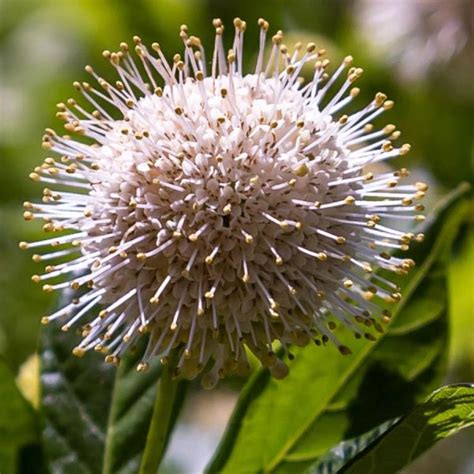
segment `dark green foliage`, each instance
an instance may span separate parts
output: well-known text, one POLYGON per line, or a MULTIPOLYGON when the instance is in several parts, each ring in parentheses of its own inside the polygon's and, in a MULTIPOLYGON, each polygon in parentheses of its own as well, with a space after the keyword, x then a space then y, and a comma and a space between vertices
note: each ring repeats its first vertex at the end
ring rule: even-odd
POLYGON ((39 427, 38 418, 31 405, 24 399, 15 383, 15 378, 4 362, 0 358, 0 473, 5 474, 12 474, 26 472, 28 459, 34 459, 39 473, 41 458, 41 451, 38 445, 39 439, 39 427))

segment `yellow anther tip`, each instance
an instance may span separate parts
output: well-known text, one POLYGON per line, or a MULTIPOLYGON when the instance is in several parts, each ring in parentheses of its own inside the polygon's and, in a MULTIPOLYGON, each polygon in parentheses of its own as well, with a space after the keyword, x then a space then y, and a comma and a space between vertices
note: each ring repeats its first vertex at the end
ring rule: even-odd
POLYGON ((86 352, 83 348, 79 347, 75 347, 74 349, 73 347, 72 354, 75 356, 80 358, 84 357, 84 356, 86 352))

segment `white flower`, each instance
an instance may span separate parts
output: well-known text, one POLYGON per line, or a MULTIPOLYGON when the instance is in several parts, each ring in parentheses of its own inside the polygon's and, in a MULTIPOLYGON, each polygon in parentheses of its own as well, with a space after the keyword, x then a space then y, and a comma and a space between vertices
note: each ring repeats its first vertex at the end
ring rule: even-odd
POLYGON ((149 333, 148 344, 138 369, 145 370, 151 357, 160 356, 165 363, 172 348, 179 352, 176 372, 190 379, 206 368, 203 384, 209 387, 226 374, 248 370, 247 349, 253 352, 278 378, 286 375, 287 367, 272 351, 276 340, 288 352, 288 346, 333 341, 344 355, 350 352, 331 332, 339 322, 360 337, 375 338, 366 328, 379 330, 389 315, 371 301, 374 297, 399 300, 399 288, 376 274, 370 281, 365 277, 378 267, 404 274, 414 262, 389 256, 390 249, 406 249, 414 236, 380 224, 385 217, 422 220, 413 213, 423 207, 413 201, 424 196, 426 184, 398 185, 408 173, 405 169, 375 176, 365 167, 408 152, 408 145, 396 147, 390 142, 400 135, 391 124, 376 131, 370 122, 394 105, 381 92, 362 110, 348 115, 338 115, 360 91, 352 86, 363 70, 351 67, 352 58, 347 56, 331 77, 326 72, 329 62, 311 43, 290 53, 282 43, 282 32, 273 35, 270 59, 263 61, 268 22, 260 19, 260 46, 255 71, 244 76, 242 69, 245 22, 236 18, 233 47, 226 55, 223 45, 223 24, 215 19, 216 39, 209 71, 201 41, 180 28, 186 50, 169 64, 156 43, 151 51, 135 36, 135 57, 124 42, 119 53, 103 52, 120 76, 113 84, 98 76, 90 66, 85 67, 101 85, 74 84, 94 108, 90 112, 73 100, 58 105, 60 117, 77 140, 47 130, 43 145, 62 158, 48 158, 30 177, 59 190, 44 189, 43 204, 26 203, 25 219, 44 218, 47 232, 70 231, 43 241, 19 244, 23 248, 56 247, 49 253, 32 257, 41 263, 61 259, 32 280, 45 282, 44 291, 84 288, 76 299, 42 321, 62 320, 64 330, 79 324, 83 338, 73 354, 80 355, 93 348, 107 354, 106 360, 115 364, 142 333, 149 333), (298 76, 307 62, 315 65, 313 79, 305 84, 298 76))

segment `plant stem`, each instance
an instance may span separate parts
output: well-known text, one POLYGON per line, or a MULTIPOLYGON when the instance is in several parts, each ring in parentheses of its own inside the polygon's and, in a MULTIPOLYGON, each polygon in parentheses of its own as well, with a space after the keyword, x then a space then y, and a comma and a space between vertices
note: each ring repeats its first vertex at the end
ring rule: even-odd
POLYGON ((153 410, 153 413, 147 437, 139 473, 142 474, 157 474, 158 468, 164 456, 169 432, 169 428, 177 390, 178 382, 172 378, 170 364, 165 364, 162 369, 162 374, 159 382, 153 410))
POLYGON ((123 363, 121 366, 117 368, 115 377, 109 416, 107 424, 107 428, 104 452, 104 456, 102 474, 113 474, 112 464, 113 466, 113 440, 116 428, 118 411, 117 399, 119 392, 120 382, 126 371, 123 363))

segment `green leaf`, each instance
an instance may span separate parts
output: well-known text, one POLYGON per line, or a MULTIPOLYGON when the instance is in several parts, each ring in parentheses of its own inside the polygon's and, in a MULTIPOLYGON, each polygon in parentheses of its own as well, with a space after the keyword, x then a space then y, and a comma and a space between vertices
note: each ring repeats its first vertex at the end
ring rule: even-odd
POLYGON ((383 423, 370 431, 355 438, 343 441, 338 444, 322 456, 314 463, 310 464, 308 468, 303 470, 305 474, 335 474, 339 472, 342 467, 368 446, 383 435, 388 429, 396 423, 399 419, 395 419, 383 423))
MULTIPOLYGON (((45 423, 43 438, 49 468, 52 473, 89 474, 132 474, 137 473, 150 419, 158 381, 161 369, 158 359, 150 364, 150 371, 138 374, 135 369, 139 350, 125 359, 118 370, 105 364, 102 357, 95 353, 88 353, 82 360, 71 356, 71 350, 77 343, 77 335, 62 332, 53 324, 44 328, 42 339, 42 400, 45 423)), ((175 401, 173 424, 175 422, 182 402, 182 396, 175 401)), ((180 393, 184 394, 184 387, 180 387, 180 393)))
POLYGON ((450 363, 455 367, 465 364, 468 372, 474 372, 474 343, 472 342, 473 322, 474 293, 471 291, 466 291, 466 282, 472 282, 472 278, 474 265, 474 221, 472 221, 463 228, 463 233, 460 238, 456 243, 457 251, 451 260, 448 275, 450 294, 451 333, 450 342, 450 363))
MULTIPOLYGON (((350 474, 368 474, 380 472, 388 474, 398 472, 440 440, 455 434, 465 428, 474 425, 474 385, 464 384, 453 384, 436 390, 411 412, 397 422, 380 437, 366 448, 339 472, 350 474)), ((311 473, 321 472, 312 469, 311 473)))
POLYGON ((22 396, 15 382, 14 376, 10 371, 4 361, 0 359, 0 398, 1 402, 0 415, 0 472, 3 474, 14 474, 20 469, 21 451, 28 449, 34 445, 38 440, 39 436, 38 417, 33 408, 22 396))
POLYGON ((312 462, 341 440, 357 436, 389 419, 400 416, 408 411, 438 384, 444 368, 447 342, 447 314, 445 265, 451 245, 466 209, 462 198, 467 189, 463 186, 446 200, 427 223, 425 241, 410 254, 418 264, 409 277, 399 281, 405 298, 393 309, 393 320, 385 335, 373 344, 355 341, 343 329, 337 336, 354 351, 351 356, 341 357, 334 347, 321 348, 311 347, 295 350, 296 359, 291 363, 289 377, 282 381, 277 381, 258 373, 246 388, 215 457, 208 468, 209 472, 236 473, 242 465, 250 472, 293 472, 312 462), (258 386, 259 396, 252 395, 253 385, 258 386))

